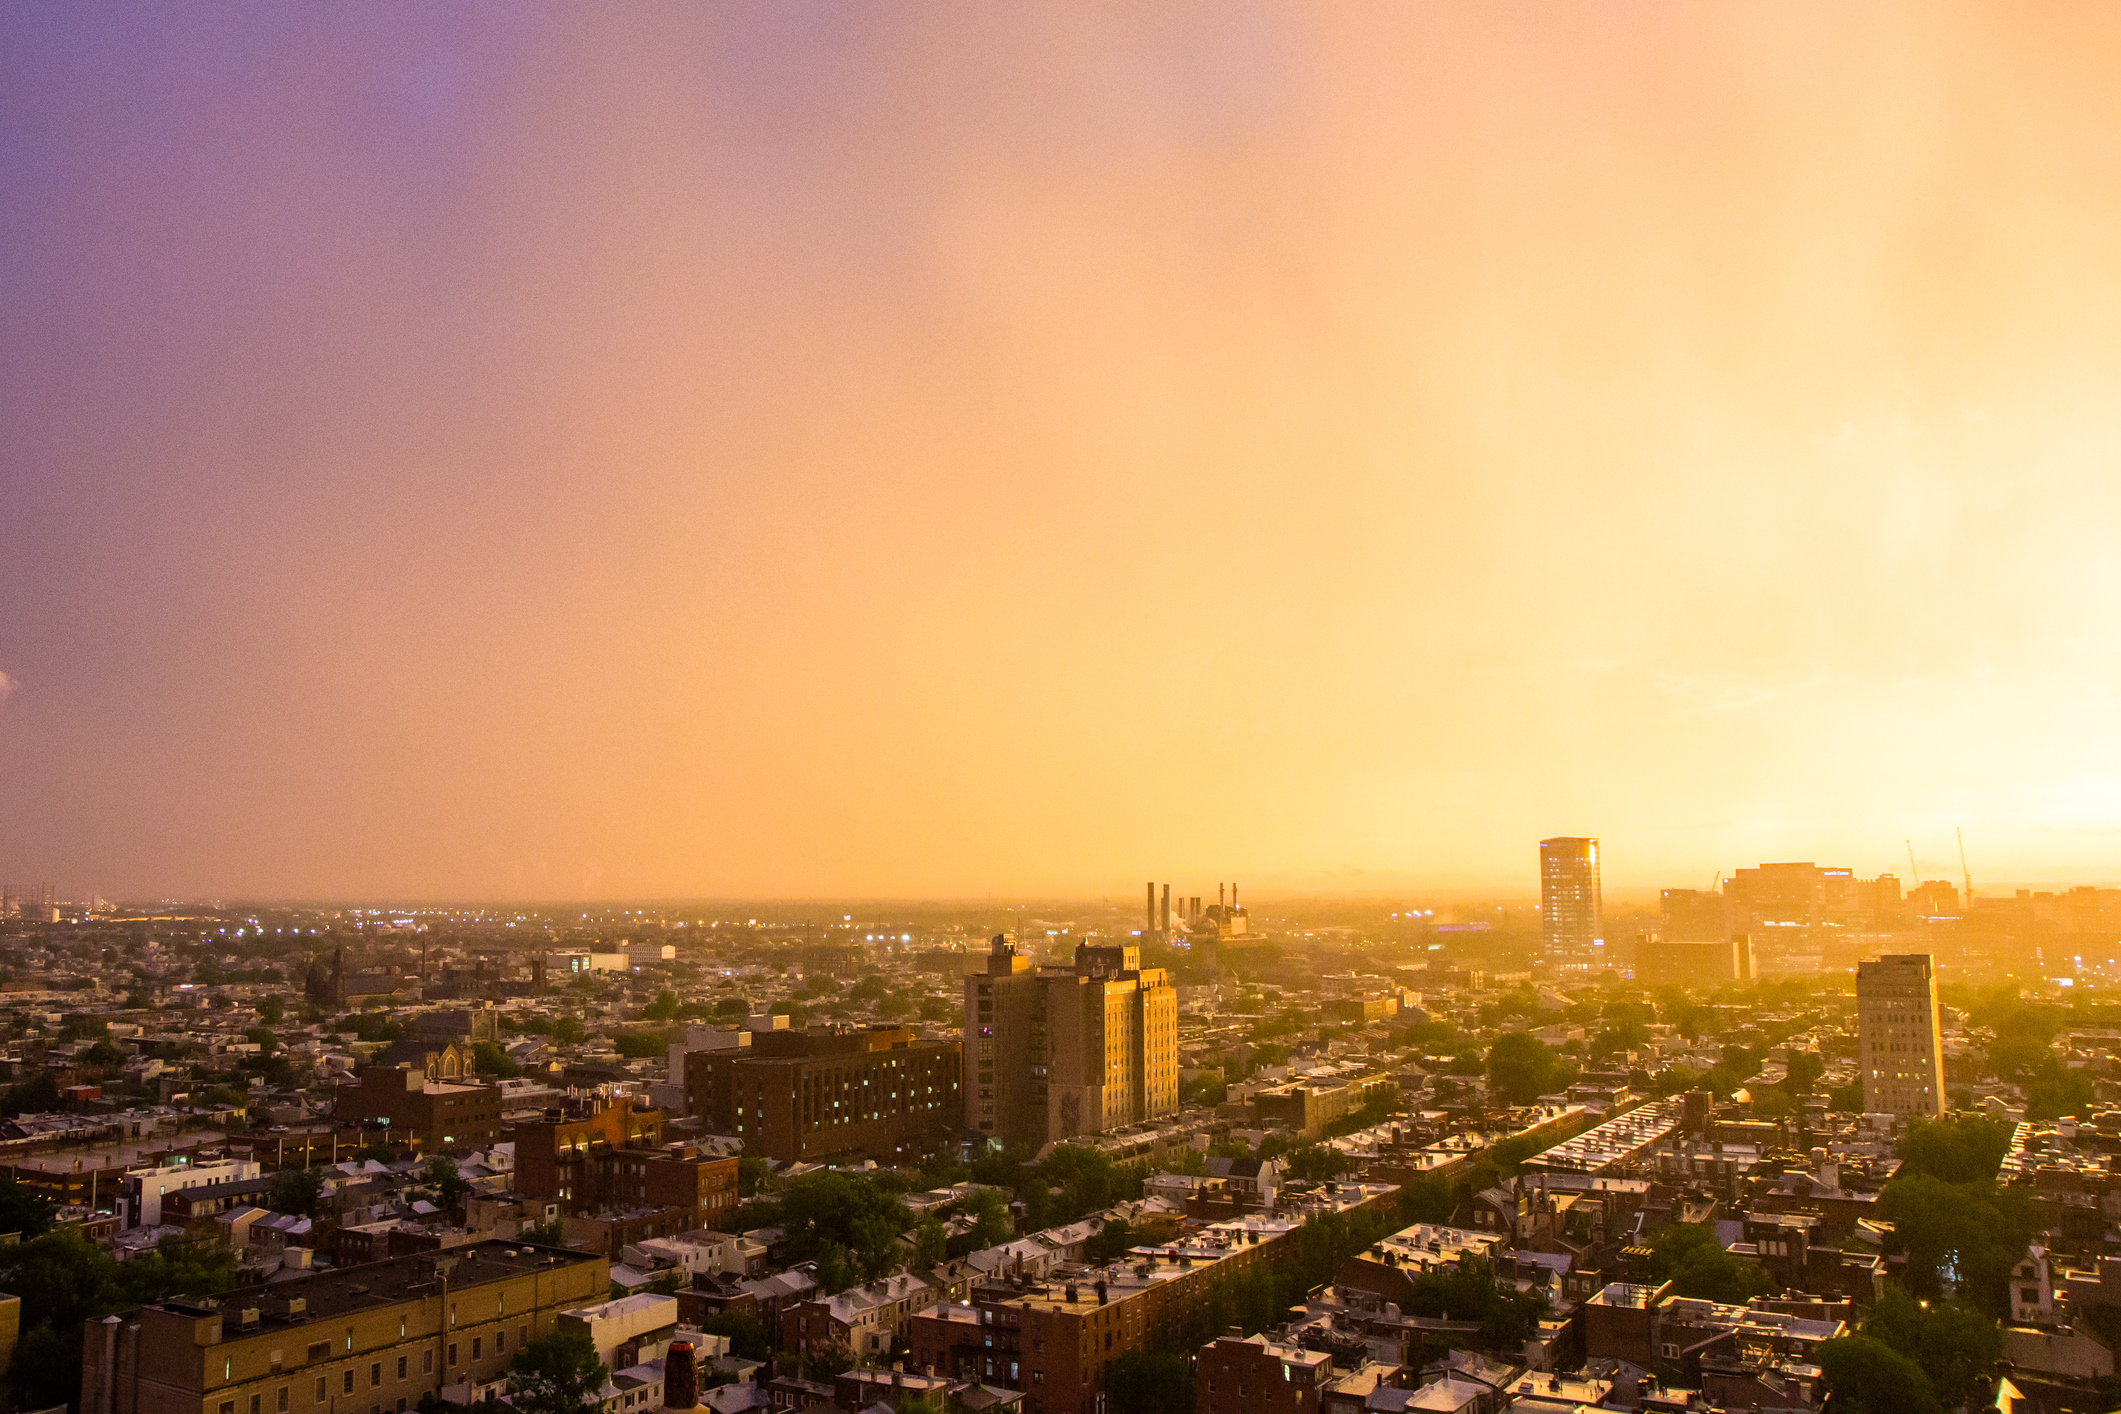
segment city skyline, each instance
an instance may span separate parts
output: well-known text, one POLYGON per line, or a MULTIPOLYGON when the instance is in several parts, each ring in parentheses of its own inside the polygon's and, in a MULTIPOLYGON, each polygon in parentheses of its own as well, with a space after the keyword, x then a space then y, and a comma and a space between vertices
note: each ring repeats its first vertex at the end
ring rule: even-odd
POLYGON ((1313 13, 1230 5, 1136 13, 641 8, 626 24, 534 5, 400 14, 333 6, 255 17, 186 7, 0 14, 0 250, 0 874, 127 898, 542 899, 1121 895, 1145 869, 1275 891, 1524 893, 1528 843, 1567 832, 1601 839, 1614 899, 1694 887, 1752 861, 1810 859, 1897 873, 1909 839, 1932 877, 1957 880, 1957 827, 1979 886, 2114 882, 2121 827, 2121 612, 2103 529, 2121 510, 2121 268, 2111 258, 2121 13, 1960 5, 1569 12, 1481 4, 1313 13))

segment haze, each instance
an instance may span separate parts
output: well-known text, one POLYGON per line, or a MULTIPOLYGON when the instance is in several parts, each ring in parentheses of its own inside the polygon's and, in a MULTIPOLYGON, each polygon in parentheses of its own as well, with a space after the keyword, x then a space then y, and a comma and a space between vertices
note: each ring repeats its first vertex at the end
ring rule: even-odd
POLYGON ((2091 6, 1238 6, 1201 6, 9 7, 0 36, 0 863, 116 895, 536 897, 1114 892, 1151 877, 1309 888, 1531 888, 1540 836, 1601 836, 1608 889, 1686 884, 1765 858, 1904 868, 1904 839, 1944 876, 1963 825, 1977 881, 2108 878, 2121 815, 2121 596, 2112 531, 2121 508, 2121 10, 2091 6))

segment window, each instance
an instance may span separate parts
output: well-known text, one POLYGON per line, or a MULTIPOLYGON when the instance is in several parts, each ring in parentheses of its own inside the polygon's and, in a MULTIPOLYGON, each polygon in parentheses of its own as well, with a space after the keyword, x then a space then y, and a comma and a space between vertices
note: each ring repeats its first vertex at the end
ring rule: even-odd
POLYGON ((322 1403, 327 1397, 327 1381, 325 1376, 320 1375, 315 1378, 314 1395, 314 1401, 322 1403))
POLYGON ((330 1351, 330 1343, 325 1340, 308 1345, 306 1359, 312 1362, 328 1358, 330 1351))
POLYGON ((282 1386, 277 1390, 276 1401, 276 1410, 283 1414, 290 1409, 291 1386, 282 1386))
POLYGON ((452 1342, 447 1349, 447 1357, 446 1362, 447 1366, 453 1368, 458 1364, 458 1345, 452 1342))
POLYGON ((233 1400, 222 1401, 219 1407, 219 1414, 234 1414, 235 1404, 233 1400))
POLYGON ((355 1382, 355 1371, 350 1367, 343 1372, 342 1383, 343 1387, 342 1392, 349 1395, 354 1392, 355 1382))
POLYGON ((423 1351, 423 1373, 431 1373, 433 1369, 434 1352, 431 1348, 423 1351))
POLYGON ((249 1398, 248 1408, 250 1414, 263 1414, 262 1407, 263 1393, 254 1393, 249 1398))
POLYGON ((474 1337, 471 1348, 471 1357, 475 1361, 481 1358, 482 1352, 482 1338, 478 1337, 474 1337))
POLYGON ((527 1346, 528 1342, 527 1329, 527 1325, 520 1325, 518 1329, 518 1342, 519 1346, 527 1346))
POLYGON ((402 1381, 407 1377, 408 1369, 408 1357, 399 1356, 396 1363, 396 1378, 402 1381))
POLYGON ((495 1341, 495 1349, 497 1354, 506 1351, 506 1334, 505 1329, 496 1332, 495 1341))

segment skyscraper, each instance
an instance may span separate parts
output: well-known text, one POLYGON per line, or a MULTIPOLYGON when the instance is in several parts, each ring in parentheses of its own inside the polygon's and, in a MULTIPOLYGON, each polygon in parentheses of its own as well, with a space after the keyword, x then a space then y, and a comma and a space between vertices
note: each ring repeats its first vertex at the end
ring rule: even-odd
POLYGON ((1595 838, 1557 837, 1540 841, 1542 902, 1541 911, 1543 941, 1548 952, 1572 956, 1584 961, 1603 944, 1602 905, 1598 843, 1595 838))
POLYGON ((1141 967, 1139 946, 1079 944, 1072 968, 1030 968, 1005 935, 995 938, 984 971, 965 977, 964 1103, 967 1129, 975 1136, 1003 1141, 1039 1143, 1107 1131, 1177 1109, 1176 993, 1163 969, 1141 967))
POLYGON ((1937 1117, 1944 1112, 1944 1088, 1938 995, 1931 955, 1886 955, 1858 963, 1859 1054, 1866 1112, 1937 1117))

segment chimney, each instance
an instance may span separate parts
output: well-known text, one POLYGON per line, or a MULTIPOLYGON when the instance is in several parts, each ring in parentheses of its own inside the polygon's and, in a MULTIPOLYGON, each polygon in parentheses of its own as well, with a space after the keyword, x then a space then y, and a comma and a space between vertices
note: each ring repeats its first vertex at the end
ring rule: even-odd
POLYGON ((1146 895, 1146 915, 1145 930, 1153 932, 1156 926, 1157 914, 1156 885, 1151 881, 1145 885, 1146 895))
POLYGON ((698 1377, 694 1344, 688 1340, 675 1340, 668 1346, 665 1365, 665 1408, 682 1410, 696 1408, 698 1404, 698 1377))
POLYGON ((1224 896, 1225 892, 1225 885, 1218 883, 1218 908, 1219 914, 1226 914, 1226 905, 1224 896))
POLYGON ((1234 914, 1238 907, 1238 891, 1236 883, 1233 880, 1230 885, 1230 910, 1234 914))
POLYGON ((1171 910, 1170 887, 1167 882, 1162 888, 1161 907, 1161 921, 1160 930, 1163 935, 1168 937, 1171 926, 1171 910))

